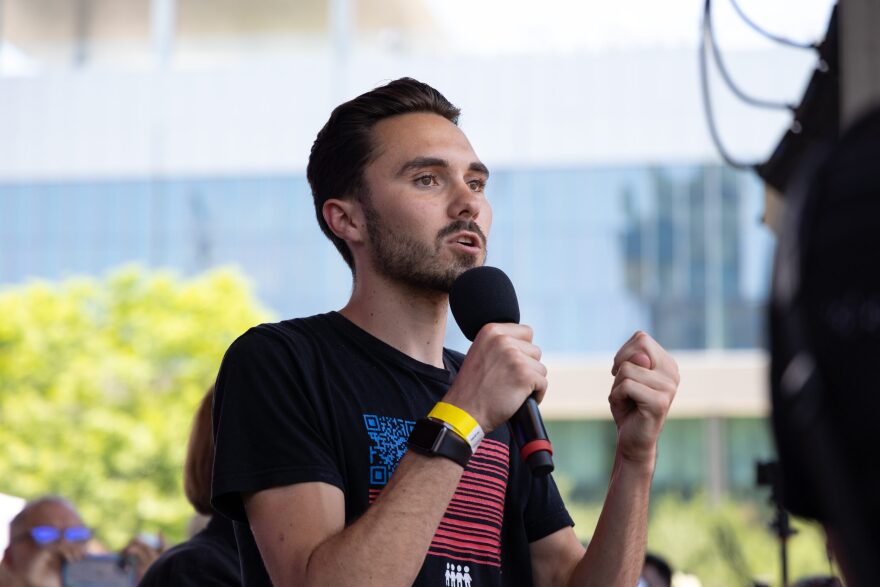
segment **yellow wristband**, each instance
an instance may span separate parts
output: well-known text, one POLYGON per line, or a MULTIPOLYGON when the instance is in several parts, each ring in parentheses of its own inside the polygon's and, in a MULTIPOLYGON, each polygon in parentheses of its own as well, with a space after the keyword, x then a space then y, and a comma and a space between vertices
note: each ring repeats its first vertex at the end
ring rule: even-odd
POLYGON ((455 432, 460 436, 467 441, 474 452, 484 436, 484 432, 477 421, 465 411, 451 404, 443 402, 438 402, 428 415, 428 417, 445 423, 455 432))

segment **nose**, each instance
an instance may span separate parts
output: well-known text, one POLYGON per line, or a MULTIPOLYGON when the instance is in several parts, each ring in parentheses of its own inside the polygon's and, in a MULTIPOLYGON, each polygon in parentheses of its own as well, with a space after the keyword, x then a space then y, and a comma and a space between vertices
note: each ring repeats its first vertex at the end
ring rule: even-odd
POLYGON ((481 193, 475 192, 471 189, 470 185, 462 180, 460 183, 455 186, 450 202, 448 213, 450 217, 457 219, 477 219, 485 204, 485 200, 481 193))

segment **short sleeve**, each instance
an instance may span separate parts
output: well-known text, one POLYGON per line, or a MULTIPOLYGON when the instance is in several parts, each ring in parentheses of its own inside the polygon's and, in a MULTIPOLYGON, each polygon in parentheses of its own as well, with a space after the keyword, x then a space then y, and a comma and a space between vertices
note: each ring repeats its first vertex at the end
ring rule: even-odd
POLYGON ((572 527, 574 523, 565 506, 552 475, 541 478, 533 478, 528 502, 525 509, 523 520, 527 539, 529 543, 539 540, 565 527, 572 527))
POLYGON ((319 404, 324 401, 316 391, 314 370, 309 365, 312 351, 306 341, 292 332, 285 332, 280 325, 264 325, 250 330, 234 342, 223 359, 216 383, 213 417, 215 445, 212 485, 212 505, 220 513, 238 522, 246 522, 241 495, 274 487, 312 481, 321 481, 342 487, 342 479, 334 459, 327 432, 326 412, 319 404))

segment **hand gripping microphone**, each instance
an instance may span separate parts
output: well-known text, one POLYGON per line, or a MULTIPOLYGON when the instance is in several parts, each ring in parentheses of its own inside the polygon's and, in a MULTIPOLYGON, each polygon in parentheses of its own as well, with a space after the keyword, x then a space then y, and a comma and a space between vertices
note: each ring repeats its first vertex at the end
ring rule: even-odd
MULTIPOLYGON (((494 267, 483 266, 467 270, 456 279, 450 290, 449 301, 453 316, 466 337, 473 341, 482 327, 489 323, 519 323, 520 315, 516 294, 512 283, 504 272, 494 267)), ((542 477, 553 471, 552 448, 535 399, 530 396, 509 421, 522 458, 526 462, 534 476, 542 477)))

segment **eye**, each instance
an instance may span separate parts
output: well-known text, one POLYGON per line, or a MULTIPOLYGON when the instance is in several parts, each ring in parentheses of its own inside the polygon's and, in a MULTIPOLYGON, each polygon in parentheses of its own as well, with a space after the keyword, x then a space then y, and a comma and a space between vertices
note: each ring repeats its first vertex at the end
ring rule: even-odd
POLYGON ((439 185, 436 179, 436 176, 432 174, 426 174, 416 178, 415 182, 420 186, 429 187, 435 185, 439 185))
POLYGON ((472 191, 477 192, 484 192, 486 185, 486 181, 481 179, 474 179, 469 181, 468 180, 468 185, 472 191))

